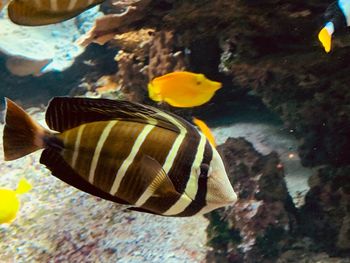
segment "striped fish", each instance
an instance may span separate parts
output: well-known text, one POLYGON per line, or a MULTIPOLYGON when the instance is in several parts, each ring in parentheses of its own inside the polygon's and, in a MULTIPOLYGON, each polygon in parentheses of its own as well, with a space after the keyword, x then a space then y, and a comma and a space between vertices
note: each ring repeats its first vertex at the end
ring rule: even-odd
POLYGON ((45 129, 39 125, 15 103, 7 99, 6 123, 4 130, 4 148, 5 160, 14 160, 44 147, 40 162, 49 168, 53 175, 82 191, 119 203, 129 205, 128 209, 167 216, 189 216, 206 213, 216 208, 235 203, 236 195, 227 177, 223 163, 215 148, 199 130, 194 126, 178 116, 161 111, 155 108, 125 101, 115 101, 103 99, 71 98, 58 97, 51 100, 46 113, 46 122, 51 131, 45 129))
POLYGON ((0 0, 0 11, 7 5, 8 1, 9 0, 0 0))
POLYGON ((61 22, 67 20, 76 16, 88 9, 103 2, 105 0, 11 0, 8 6, 8 14, 11 21, 15 23, 20 25, 33 26, 46 25, 61 22))

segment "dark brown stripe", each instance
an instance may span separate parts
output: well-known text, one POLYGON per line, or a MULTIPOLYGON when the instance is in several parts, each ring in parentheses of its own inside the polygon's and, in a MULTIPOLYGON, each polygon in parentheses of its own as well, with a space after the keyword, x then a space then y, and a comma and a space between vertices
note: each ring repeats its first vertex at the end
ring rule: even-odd
MULTIPOLYGON (((188 131, 178 151, 173 164, 168 174, 176 189, 178 193, 182 194, 185 189, 190 176, 192 165, 195 158, 200 141, 200 136, 197 131, 193 126, 189 126, 188 131)), ((181 195, 179 195, 164 201, 160 202, 157 198, 151 197, 142 207, 146 209, 149 207, 153 207, 156 203, 162 214, 166 211, 176 203, 181 195)))
POLYGON ((72 165, 72 161, 75 145, 76 139, 77 141, 78 128, 76 128, 65 132, 58 135, 59 140, 60 138, 63 142, 67 142, 64 145, 63 150, 61 153, 62 156, 65 161, 71 165, 72 165))
POLYGON ((118 121, 112 129, 101 151, 99 159, 96 167, 94 179, 94 185, 103 190, 109 192, 113 184, 116 175, 120 167, 131 151, 136 139, 145 126, 144 124, 136 123, 132 122, 118 121))
POLYGON ((122 181, 116 196, 123 196, 127 195, 131 197, 130 203, 135 203, 144 192, 148 186, 141 183, 140 177, 142 177, 142 164, 137 160, 141 160, 144 155, 147 155, 158 161, 162 167, 168 154, 174 142, 178 135, 179 134, 159 127, 155 127, 148 135, 139 150, 134 160, 135 160, 130 166, 122 181))
MULTIPOLYGON (((106 126, 107 126, 108 122, 96 122, 92 123, 86 124, 81 136, 81 141, 78 150, 78 156, 74 170, 81 176, 88 181, 89 174, 91 161, 92 161, 95 150, 97 144, 101 134, 106 126)), ((72 145, 72 151, 74 151, 74 146, 76 138, 68 138, 75 140, 73 141, 69 141, 69 145, 72 145)), ((79 128, 78 126, 70 131, 77 133, 79 128)), ((72 159, 66 161, 72 166, 72 159)))
POLYGON ((213 150, 211 145, 207 140, 206 142, 203 159, 201 165, 201 173, 198 180, 198 190, 194 200, 191 203, 183 212, 177 215, 182 217, 191 216, 197 214, 202 208, 206 206, 207 185, 208 177, 208 169, 213 156, 213 150))
POLYGON ((104 192, 94 186, 90 184, 86 181, 80 176, 64 161, 62 157, 58 152, 54 150, 49 148, 49 149, 44 150, 42 154, 40 159, 40 163, 44 164, 51 171, 53 175, 61 180, 74 187, 80 190, 88 193, 117 203, 124 204, 128 204, 127 202, 121 199, 104 192))

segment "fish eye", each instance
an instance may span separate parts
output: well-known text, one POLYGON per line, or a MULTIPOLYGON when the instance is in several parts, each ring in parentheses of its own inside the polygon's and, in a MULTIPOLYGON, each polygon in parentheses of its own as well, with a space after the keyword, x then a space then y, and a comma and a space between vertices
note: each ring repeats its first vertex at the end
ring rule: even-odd
POLYGON ((196 84, 199 85, 203 82, 200 81, 197 81, 196 84))

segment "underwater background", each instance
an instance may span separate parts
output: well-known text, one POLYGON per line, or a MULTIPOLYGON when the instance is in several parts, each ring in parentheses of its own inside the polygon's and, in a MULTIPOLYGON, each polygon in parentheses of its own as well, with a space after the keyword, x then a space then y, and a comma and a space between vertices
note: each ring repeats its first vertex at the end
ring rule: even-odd
MULTIPOLYGON (((172 112, 189 120, 194 116, 206 122, 214 135, 230 181, 239 199, 231 206, 215 210, 205 215, 185 218, 165 217, 127 210, 124 206, 87 194, 57 179, 39 162, 40 151, 9 163, 0 155, 0 188, 15 189, 23 176, 32 186, 31 190, 19 196, 21 205, 15 220, 10 224, 0 224, 0 262, 280 262, 350 262, 350 77, 350 39, 346 21, 350 11, 347 1, 330 2, 321 0, 295 1, 263 0, 259 1, 223 0, 212 1, 166 0, 136 0, 114 1, 107 0, 69 20, 50 25, 29 27, 15 24, 8 18, 6 6, 0 14, 0 98, 7 97, 19 104, 45 127, 45 111, 50 99, 56 96, 72 96, 130 100, 172 112), (154 101, 148 97, 147 85, 153 79, 171 72, 184 70, 203 74, 210 79, 224 84, 210 101, 198 107, 181 108, 154 101), (329 19, 335 23, 331 52, 325 52, 324 43, 318 39, 318 34, 329 19), (329 15, 335 13, 338 20, 329 15)), ((1 135, 4 127, 4 110, 1 119, 1 135)), ((3 98, 1 108, 6 109, 3 98)))

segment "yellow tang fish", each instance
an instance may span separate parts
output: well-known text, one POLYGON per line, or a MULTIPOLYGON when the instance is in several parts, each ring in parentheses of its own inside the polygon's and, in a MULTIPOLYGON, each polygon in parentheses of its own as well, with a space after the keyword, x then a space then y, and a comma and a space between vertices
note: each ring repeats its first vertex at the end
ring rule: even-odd
POLYGON ((222 84, 219 82, 212 81, 208 79, 202 74, 198 74, 184 71, 182 72, 176 72, 170 73, 154 79, 148 84, 149 97, 153 100, 159 102, 164 101, 174 107, 181 107, 183 108, 199 106, 209 101, 214 95, 217 90, 221 88, 222 84))
POLYGON ((74 17, 78 15, 87 9, 88 9, 103 2, 105 0, 13 0, 9 1, 8 10, 8 14, 11 21, 15 23, 20 25, 31 26, 36 26, 52 24, 64 21, 74 17))
POLYGON ((0 224, 8 223, 6 224, 8 224, 14 221, 16 217, 18 211, 20 207, 20 202, 18 198, 18 195, 23 194, 29 191, 32 187, 31 185, 26 179, 22 178, 19 182, 17 189, 15 190, 8 189, 4 188, 0 188, 0 224))
POLYGON ((193 118, 193 122, 201 131, 206 137, 211 144, 215 147, 216 147, 216 143, 215 138, 210 129, 206 124, 205 122, 199 119, 195 118, 193 118))
POLYGON ((183 217, 206 213, 220 207, 233 204, 237 198, 226 173, 222 159, 216 149, 200 131, 190 123, 176 115, 148 106, 121 100, 55 97, 50 101, 45 117, 49 130, 43 128, 15 103, 7 99, 3 141, 5 160, 14 160, 40 149, 44 149, 39 162, 46 165, 56 177, 81 190, 108 200, 128 205, 128 209, 161 215, 183 217))

